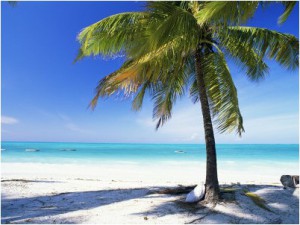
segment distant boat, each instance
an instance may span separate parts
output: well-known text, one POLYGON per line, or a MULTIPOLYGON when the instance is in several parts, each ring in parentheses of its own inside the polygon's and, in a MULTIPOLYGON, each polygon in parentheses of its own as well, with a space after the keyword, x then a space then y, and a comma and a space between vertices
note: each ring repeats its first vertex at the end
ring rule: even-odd
POLYGON ((63 149, 60 151, 76 151, 76 149, 63 149))
POLYGON ((2 149, 1 147, 1 151, 5 151, 7 149, 2 149))
POLYGON ((181 150, 177 150, 177 151, 174 152, 177 153, 182 153, 180 154, 185 153, 187 152, 181 150))
POLYGON ((38 149, 25 149, 26 152, 37 152, 41 150, 38 149))

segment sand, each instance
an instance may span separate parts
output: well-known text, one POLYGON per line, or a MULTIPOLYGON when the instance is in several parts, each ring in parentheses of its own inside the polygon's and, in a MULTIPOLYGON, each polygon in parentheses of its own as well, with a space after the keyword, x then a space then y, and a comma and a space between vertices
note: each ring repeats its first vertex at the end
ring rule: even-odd
POLYGON ((200 169, 193 166, 189 167, 178 165, 167 166, 155 165, 151 166, 123 165, 80 165, 71 164, 67 165, 23 163, 2 163, 2 182, 1 186, 2 198, 2 212, 1 219, 2 223, 77 223, 110 224, 114 223, 125 224, 174 224, 199 223, 299 223, 299 198, 298 189, 283 189, 279 182, 280 176, 275 175, 266 177, 261 173, 246 173, 241 171, 220 171, 220 178, 223 200, 215 206, 209 205, 184 203, 186 194, 173 195, 160 193, 167 187, 174 188, 180 185, 187 186, 193 185, 203 180, 204 176, 200 169), (245 191, 254 193, 264 200, 263 208, 254 203, 252 199, 245 195, 245 191))

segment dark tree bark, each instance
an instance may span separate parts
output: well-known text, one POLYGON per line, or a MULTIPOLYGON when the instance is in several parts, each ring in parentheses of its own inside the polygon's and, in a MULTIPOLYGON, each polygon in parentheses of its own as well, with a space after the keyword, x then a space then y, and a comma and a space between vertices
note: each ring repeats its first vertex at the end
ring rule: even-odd
POLYGON ((207 155, 206 164, 206 177, 205 186, 206 188, 205 201, 210 202, 217 202, 219 198, 219 185, 217 171, 217 163, 215 143, 214 135, 211 117, 207 94, 205 85, 204 80, 204 75, 201 66, 201 48, 199 48, 195 55, 195 67, 198 87, 199 91, 199 95, 203 117, 204 130, 205 134, 206 150, 206 157, 207 155))

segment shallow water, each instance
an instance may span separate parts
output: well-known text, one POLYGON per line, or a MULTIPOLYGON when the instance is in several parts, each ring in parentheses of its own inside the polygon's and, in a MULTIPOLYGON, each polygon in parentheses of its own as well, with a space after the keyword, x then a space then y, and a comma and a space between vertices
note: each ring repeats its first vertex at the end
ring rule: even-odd
MULTIPOLYGON (((143 164, 156 163, 177 164, 193 164, 204 163, 206 158, 205 151, 205 145, 185 144, 120 144, 98 143, 69 143, 25 142, 2 142, 1 147, 5 151, 1 151, 1 158, 2 162, 19 162, 42 163, 86 163, 91 164, 108 163, 143 164), (26 151, 26 149, 31 149, 31 151, 26 151)), ((229 166, 236 166, 240 164, 251 166, 251 165, 288 166, 298 166, 299 158, 299 145, 295 144, 285 145, 269 145, 265 144, 261 145, 255 144, 248 145, 240 144, 236 145, 230 144, 217 145, 217 155, 219 163, 229 166)))

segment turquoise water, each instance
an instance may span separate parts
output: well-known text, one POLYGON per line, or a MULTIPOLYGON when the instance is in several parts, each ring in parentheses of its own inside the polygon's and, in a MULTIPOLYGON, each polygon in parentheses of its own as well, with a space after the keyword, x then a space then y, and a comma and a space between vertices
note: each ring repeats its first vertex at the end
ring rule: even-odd
MULTIPOLYGON (((136 163, 143 164, 150 163, 183 162, 194 163, 205 162, 205 145, 183 144, 134 144, 78 143, 58 143, 36 142, 1 142, 1 162, 17 162, 40 163, 86 163, 90 164, 95 163, 136 163), (35 152, 32 149, 40 150, 35 152)), ((219 163, 247 163, 251 162, 262 163, 266 163, 270 166, 278 164, 286 164, 286 163, 298 165, 299 157, 299 145, 295 144, 287 145, 242 145, 222 144, 217 146, 217 155, 219 163)))

